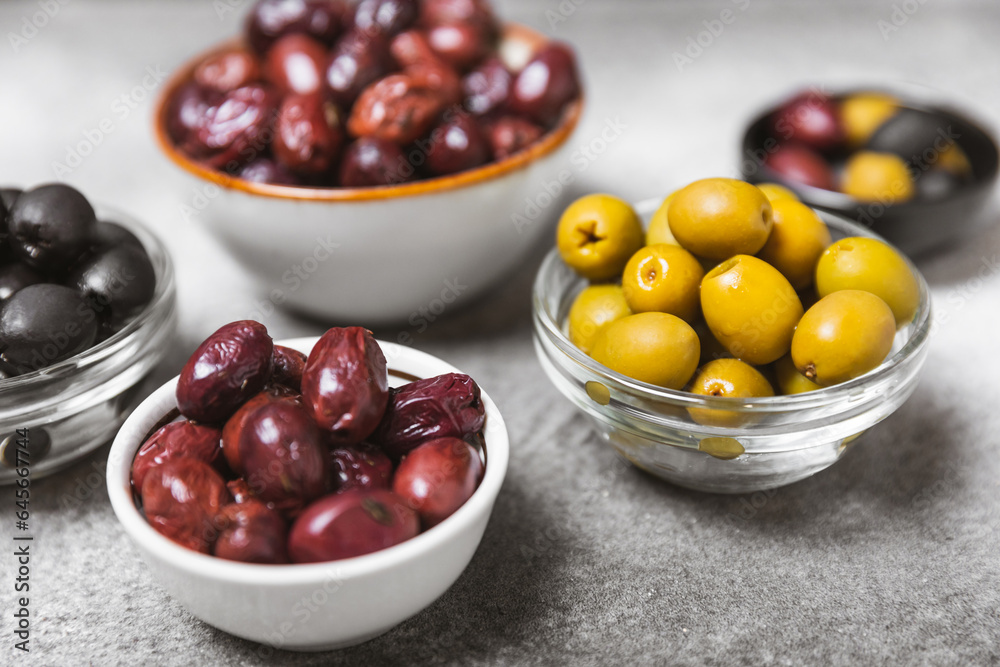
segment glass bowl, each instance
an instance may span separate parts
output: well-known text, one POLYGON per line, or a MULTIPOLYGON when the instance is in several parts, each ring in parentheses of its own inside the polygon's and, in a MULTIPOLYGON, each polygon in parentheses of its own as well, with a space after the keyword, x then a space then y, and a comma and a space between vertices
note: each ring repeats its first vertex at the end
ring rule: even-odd
POLYGON ((37 479, 66 467, 113 438, 125 419, 143 396, 141 383, 165 355, 172 337, 176 321, 175 280, 171 261, 162 243, 139 222, 115 210, 97 206, 98 219, 117 222, 132 231, 142 243, 154 266, 157 282, 154 296, 144 311, 113 336, 80 354, 40 370, 0 381, 0 447, 4 449, 0 469, 0 484, 11 484, 18 478, 15 469, 7 462, 15 462, 13 448, 27 429, 31 478, 37 479))
MULTIPOLYGON (((691 489, 723 493, 744 493, 787 485, 815 474, 836 462, 859 435, 894 412, 912 393, 926 357, 931 311, 927 285, 911 262, 910 266, 920 282, 920 305, 912 321, 898 330, 890 356, 878 368, 854 380, 828 388, 792 396, 745 399, 697 396, 636 381, 599 364, 569 341, 564 323, 575 296, 588 284, 563 263, 557 250, 552 250, 541 265, 533 290, 533 321, 535 349, 543 369, 557 389, 591 419, 598 433, 626 460, 657 477, 691 489), (691 419, 688 409, 724 411, 726 419, 740 422, 736 427, 704 426, 691 419)), ((880 237, 838 215, 817 211, 829 228, 834 240, 850 236, 880 237)), ((649 201, 635 207, 646 220, 661 202, 649 201)))

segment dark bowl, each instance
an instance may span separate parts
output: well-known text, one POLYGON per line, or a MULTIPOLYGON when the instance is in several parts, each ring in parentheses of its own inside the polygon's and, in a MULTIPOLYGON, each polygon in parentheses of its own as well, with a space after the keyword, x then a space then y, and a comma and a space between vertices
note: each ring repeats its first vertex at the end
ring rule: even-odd
MULTIPOLYGON (((809 186, 786 179, 763 164, 761 157, 777 149, 777 140, 771 135, 770 118, 780 105, 773 106, 754 118, 743 135, 740 170, 744 178, 751 183, 774 182, 790 188, 808 205, 844 216, 870 228, 910 255, 915 255, 955 240, 979 227, 981 213, 988 202, 997 178, 1000 156, 995 138, 965 114, 952 108, 920 102, 890 90, 884 91, 901 99, 902 107, 936 114, 949 123, 957 136, 955 143, 965 152, 971 167, 971 180, 939 199, 917 198, 903 203, 884 205, 877 202, 863 202, 843 193, 809 186)), ((853 93, 874 91, 866 89, 845 91, 832 95, 835 100, 853 93)))

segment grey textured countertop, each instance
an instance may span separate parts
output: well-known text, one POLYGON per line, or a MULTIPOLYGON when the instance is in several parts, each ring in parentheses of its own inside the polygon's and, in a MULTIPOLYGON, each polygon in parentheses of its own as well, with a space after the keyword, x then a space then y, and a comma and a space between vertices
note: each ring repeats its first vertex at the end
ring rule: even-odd
MULTIPOLYGON (((547 381, 536 362, 530 338, 528 290, 540 256, 525 262, 507 284, 471 308, 448 313, 422 333, 412 332, 415 346, 443 357, 476 377, 497 400, 510 426, 512 453, 509 473, 479 551, 459 582, 433 606, 382 637, 353 649, 322 655, 275 653, 268 662, 295 665, 346 664, 1000 664, 1000 359, 997 355, 1000 227, 994 227, 921 261, 939 315, 924 376, 912 399, 831 469, 775 493, 716 497, 669 486, 621 464, 547 381)), ((575 140, 588 143, 611 118, 627 128, 575 181, 577 191, 608 190, 633 201, 661 194, 696 177, 734 174, 741 125, 756 109, 797 85, 818 82, 917 81, 970 100, 994 129, 1000 119, 996 66, 1000 59, 1000 7, 994 2, 783 2, 756 0, 713 2, 631 2, 591 0, 499 1, 500 12, 576 44, 588 79, 589 111, 575 140), (682 69, 673 58, 727 8, 736 18, 682 69)), ((27 185, 56 178, 53 164, 104 118, 114 118, 113 129, 66 178, 94 199, 115 204, 152 225, 165 239, 176 261, 180 303, 180 334, 160 374, 173 375, 198 341, 225 321, 247 316, 258 297, 250 280, 203 229, 179 216, 184 181, 152 146, 147 95, 135 92, 149 72, 169 72, 195 51, 235 32, 248 2, 34 1, 0 3, 0 181, 27 185), (8 35, 45 6, 59 9, 15 54, 8 35), (123 94, 137 101, 126 118, 113 107, 123 94), (241 8, 218 17, 218 6, 241 8)), ((107 449, 34 486, 33 637, 28 659, 12 649, 12 556, 1 556, 0 664, 77 665, 83 664, 250 665, 261 663, 260 646, 229 636, 191 617, 157 586, 112 514, 102 478, 107 449)), ((265 321, 276 337, 318 334, 324 326, 278 313, 265 321)), ((1 505, 0 542, 9 545, 13 492, 1 505)))

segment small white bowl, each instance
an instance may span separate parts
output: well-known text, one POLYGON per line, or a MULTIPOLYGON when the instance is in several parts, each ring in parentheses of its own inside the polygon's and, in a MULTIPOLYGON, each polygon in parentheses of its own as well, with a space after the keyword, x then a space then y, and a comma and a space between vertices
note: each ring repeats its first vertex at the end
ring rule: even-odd
MULTIPOLYGON (((457 512, 437 526, 397 546, 363 556, 325 563, 289 565, 253 565, 224 560, 186 549, 154 531, 136 507, 129 482, 132 459, 149 432, 175 410, 176 377, 148 397, 125 422, 113 444, 108 460, 107 479, 110 501, 119 520, 162 586, 192 615, 228 633, 280 649, 302 651, 322 651, 351 646, 379 636, 433 603, 458 579, 478 547, 507 470, 510 443, 503 418, 486 392, 481 392, 486 411, 484 437, 486 448, 484 478, 475 493, 457 512)), ((461 371, 430 355, 403 346, 379 341, 389 364, 391 385, 398 386, 414 379, 461 371)), ((278 343, 308 353, 318 338, 302 338, 278 343)))

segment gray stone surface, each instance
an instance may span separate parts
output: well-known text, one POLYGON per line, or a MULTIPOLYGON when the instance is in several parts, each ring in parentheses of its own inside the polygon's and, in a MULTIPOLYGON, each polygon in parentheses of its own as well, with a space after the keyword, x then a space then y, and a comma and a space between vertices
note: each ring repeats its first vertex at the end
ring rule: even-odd
MULTIPOLYGON (((621 464, 546 380, 536 363, 530 339, 528 291, 539 257, 520 265, 509 283, 476 306, 446 315, 422 333, 409 329, 417 347, 441 356, 474 375, 496 399, 511 426, 511 469, 480 549, 463 578, 432 607, 375 641, 343 652, 317 655, 276 654, 213 629, 189 616, 158 587, 114 519, 100 474, 107 449, 34 486, 33 630, 29 661, 11 650, 11 556, 2 555, 0 664, 76 665, 432 664, 1000 664, 1000 482, 997 345, 1000 231, 996 226, 920 262, 931 285, 939 318, 923 381, 910 401, 830 470, 771 494, 717 497, 671 487, 621 464)), ((994 1, 907 3, 917 11, 885 38, 878 28, 902 2, 625 2, 573 0, 567 21, 550 25, 545 11, 558 11, 560 1, 500 1, 501 12, 576 43, 588 77, 589 112, 576 140, 587 144, 610 118, 621 118, 628 130, 575 179, 576 191, 605 190, 632 200, 655 196, 696 177, 734 173, 740 125, 750 113, 797 85, 815 82, 917 81, 973 102, 993 128, 1000 118, 996 65, 1000 60, 1000 9, 994 1), (679 71, 672 56, 727 7, 736 17, 693 63, 679 71)), ((253 313, 258 296, 248 278, 201 227, 180 217, 178 204, 190 198, 173 168, 157 155, 150 138, 148 101, 120 119, 114 101, 140 83, 148 66, 170 72, 191 53, 238 30, 237 11, 220 19, 209 0, 178 2, 72 0, 15 54, 6 36, 41 6, 34 1, 0 3, 0 181, 28 184, 55 179, 52 163, 105 117, 115 118, 114 129, 67 179, 91 196, 132 212, 164 235, 177 263, 182 327, 161 375, 173 375, 195 344, 221 323, 253 313)), ((324 325, 278 314, 265 319, 277 337, 318 334, 324 325)), ((4 487, 0 537, 6 555, 13 523, 12 492, 4 487)))

